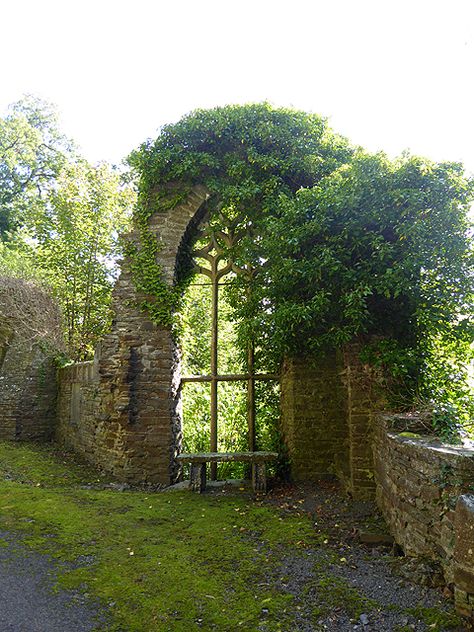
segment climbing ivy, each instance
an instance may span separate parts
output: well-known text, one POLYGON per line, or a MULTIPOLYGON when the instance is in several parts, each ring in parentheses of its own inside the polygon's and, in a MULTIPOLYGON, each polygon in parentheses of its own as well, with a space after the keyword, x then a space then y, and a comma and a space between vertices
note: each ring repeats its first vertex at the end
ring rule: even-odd
MULTIPOLYGON (((262 356, 278 363, 284 354, 320 353, 341 346, 355 339, 371 341, 365 353, 373 362, 390 369, 394 379, 409 396, 408 406, 421 399, 440 410, 438 427, 452 426, 454 417, 474 415, 463 372, 472 349, 473 255, 468 209, 473 198, 473 185, 458 163, 437 163, 406 155, 395 161, 352 148, 345 139, 331 131, 324 119, 314 114, 278 108, 266 103, 195 111, 174 125, 165 126, 156 140, 145 143, 128 159, 138 178, 139 201, 135 219, 141 242, 129 250, 135 282, 141 293, 151 297, 143 302, 156 322, 170 326, 182 289, 166 286, 156 261, 159 248, 148 227, 150 215, 174 207, 196 183, 207 186, 215 207, 226 217, 239 218, 244 237, 231 257, 241 265, 255 270, 250 294, 247 281, 237 276, 226 291, 239 325, 239 339, 243 349, 249 339, 257 343, 257 364, 262 356)), ((215 214, 213 220, 218 230, 220 214, 215 214)))
POLYGON ((139 299, 138 307, 147 312, 151 320, 156 324, 174 329, 176 323, 174 317, 178 310, 183 292, 183 284, 170 285, 164 280, 162 268, 158 262, 158 257, 161 247, 149 225, 149 220, 154 213, 163 213, 172 209, 185 200, 189 192, 188 188, 184 187, 180 192, 172 196, 167 196, 163 190, 156 193, 154 197, 154 204, 144 204, 142 199, 135 209, 134 218, 134 223, 139 235, 138 241, 130 238, 124 246, 124 251, 130 262, 130 269, 135 286, 139 294, 144 298, 139 299))

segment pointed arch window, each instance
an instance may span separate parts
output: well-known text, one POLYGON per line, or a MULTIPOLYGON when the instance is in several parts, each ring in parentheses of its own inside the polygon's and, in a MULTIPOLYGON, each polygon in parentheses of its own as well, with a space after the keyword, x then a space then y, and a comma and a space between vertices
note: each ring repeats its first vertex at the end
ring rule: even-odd
MULTIPOLYGON (((257 381, 278 381, 280 375, 255 371, 255 342, 249 342, 245 351, 246 358, 245 371, 241 373, 219 373, 219 295, 221 287, 237 276, 250 279, 255 271, 250 266, 240 267, 233 259, 233 254, 245 232, 238 228, 241 223, 237 220, 231 221, 220 212, 219 217, 219 227, 213 226, 208 220, 201 228, 192 254, 195 272, 201 277, 205 278, 211 292, 210 311, 210 361, 209 372, 205 374, 182 376, 182 383, 205 382, 210 384, 210 452, 217 452, 219 427, 218 410, 218 383, 223 382, 240 382, 246 384, 247 447, 249 451, 256 451, 256 404, 255 387, 257 381)), ((211 481, 217 478, 217 463, 211 463, 211 481)))

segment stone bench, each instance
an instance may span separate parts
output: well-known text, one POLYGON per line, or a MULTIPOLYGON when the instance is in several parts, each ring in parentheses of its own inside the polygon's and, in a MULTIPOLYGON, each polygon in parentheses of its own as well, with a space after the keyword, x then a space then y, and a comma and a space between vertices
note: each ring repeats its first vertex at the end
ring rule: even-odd
POLYGON ((266 492, 266 462, 275 460, 279 455, 274 452, 269 452, 257 451, 255 452, 219 453, 211 453, 181 454, 176 457, 179 463, 190 463, 190 477, 189 488, 200 493, 206 488, 206 464, 214 462, 240 462, 251 463, 252 469, 252 484, 255 492, 266 492))

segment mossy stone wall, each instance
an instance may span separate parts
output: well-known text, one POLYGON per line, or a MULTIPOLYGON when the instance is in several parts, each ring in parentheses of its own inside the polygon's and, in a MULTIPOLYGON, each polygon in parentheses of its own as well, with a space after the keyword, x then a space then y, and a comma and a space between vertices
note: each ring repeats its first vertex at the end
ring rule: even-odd
POLYGON ((447 584, 454 583, 456 604, 462 614, 471 616, 474 611, 474 495, 474 449, 444 444, 434 437, 426 434, 426 425, 421 417, 402 415, 382 415, 377 419, 374 446, 375 466, 378 504, 396 541, 407 555, 425 557, 437 562, 442 566, 447 584))
POLYGON ((287 359, 284 364, 281 382, 281 418, 282 430, 290 458, 292 475, 295 480, 315 480, 329 476, 337 476, 347 491, 356 499, 369 499, 375 496, 374 468, 372 446, 374 419, 377 413, 384 405, 382 394, 377 391, 377 378, 372 368, 360 361, 361 344, 347 345, 343 350, 312 358, 306 357, 287 359))
POLYGON ((3 344, 0 343, 0 438, 4 440, 28 440, 41 441, 51 439, 54 432, 56 397, 56 370, 53 360, 48 353, 43 350, 40 344, 31 341, 26 336, 12 334, 3 338, 3 344))

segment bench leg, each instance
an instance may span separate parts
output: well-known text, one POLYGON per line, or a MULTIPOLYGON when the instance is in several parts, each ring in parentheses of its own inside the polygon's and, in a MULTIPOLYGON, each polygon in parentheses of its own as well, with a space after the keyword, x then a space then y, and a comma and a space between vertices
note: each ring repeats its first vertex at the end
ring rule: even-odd
POLYGON ((266 465, 263 461, 262 463, 252 463, 252 478, 253 490, 256 492, 266 492, 266 465))
POLYGON ((200 493, 204 491, 206 487, 206 463, 190 463, 190 479, 189 488, 193 491, 199 492, 200 493))

